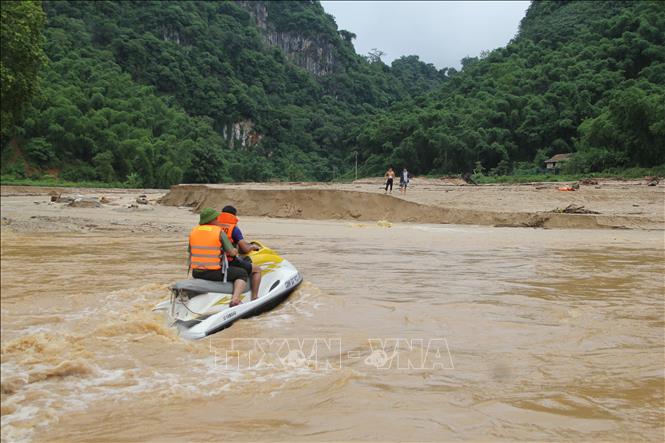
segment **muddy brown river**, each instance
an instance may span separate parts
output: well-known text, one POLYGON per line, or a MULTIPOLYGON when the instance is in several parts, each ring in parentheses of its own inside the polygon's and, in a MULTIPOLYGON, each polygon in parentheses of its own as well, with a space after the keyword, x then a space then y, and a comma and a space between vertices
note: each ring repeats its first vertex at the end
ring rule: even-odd
POLYGON ((241 321, 207 340, 183 342, 150 307, 168 297, 168 283, 185 277, 185 234, 197 217, 184 209, 171 209, 182 216, 182 223, 171 230, 139 229, 56 232, 2 228, 2 441, 290 441, 452 441, 545 440, 662 441, 664 430, 664 260, 663 231, 526 229, 401 223, 388 226, 370 222, 316 221, 241 217, 241 226, 249 237, 261 240, 295 264, 306 281, 279 307, 263 315, 241 321))

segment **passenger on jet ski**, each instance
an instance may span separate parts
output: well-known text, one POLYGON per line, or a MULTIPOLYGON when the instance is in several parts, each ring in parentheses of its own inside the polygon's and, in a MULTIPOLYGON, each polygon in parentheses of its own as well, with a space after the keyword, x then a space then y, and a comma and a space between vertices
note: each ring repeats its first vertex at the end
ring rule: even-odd
POLYGON ((236 266, 224 268, 224 253, 229 261, 238 255, 238 250, 234 248, 221 226, 213 224, 220 213, 211 208, 204 208, 200 214, 199 225, 193 228, 189 237, 190 268, 194 278, 215 281, 223 281, 226 272, 226 280, 233 282, 233 291, 230 307, 240 304, 240 297, 246 288, 248 273, 246 269, 236 266))
MULTIPOLYGON (((241 230, 237 225, 238 221, 236 208, 232 206, 228 205, 223 208, 221 213, 216 219, 213 224, 221 227, 231 241, 234 247, 238 249, 243 255, 253 251, 257 251, 261 248, 245 240, 241 230)), ((251 263, 250 257, 235 257, 229 260, 229 267, 239 267, 243 269, 250 275, 251 281, 251 300, 257 300, 261 278, 261 268, 251 263)))

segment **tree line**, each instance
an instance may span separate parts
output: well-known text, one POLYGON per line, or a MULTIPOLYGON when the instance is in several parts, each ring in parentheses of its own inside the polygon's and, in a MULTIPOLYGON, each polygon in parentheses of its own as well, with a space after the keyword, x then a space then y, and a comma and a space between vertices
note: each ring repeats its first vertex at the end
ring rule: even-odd
POLYGON ((103 180, 162 187, 181 182, 209 182, 281 179, 302 180, 329 180, 331 170, 347 159, 354 147, 348 136, 351 128, 360 125, 392 103, 432 89, 445 78, 442 72, 412 56, 395 62, 393 68, 357 55, 352 45, 353 34, 338 31, 334 21, 317 2, 266 2, 272 27, 287 32, 300 32, 302 36, 324 35, 334 51, 335 70, 321 79, 288 61, 283 52, 266 44, 250 13, 237 2, 168 2, 48 1, 41 3, 49 21, 44 30, 46 60, 38 76, 39 93, 28 105, 22 121, 9 136, 3 136, 3 171, 21 175, 27 170, 53 171, 66 180, 103 180), (261 141, 250 146, 230 146, 232 124, 249 121, 261 141))
POLYGON ((364 158, 377 172, 386 161, 396 164, 409 164, 415 173, 454 173, 472 171, 501 175, 519 170, 532 171, 543 166, 543 161, 554 154, 577 152, 567 168, 574 172, 591 172, 613 167, 651 166, 665 164, 665 22, 665 3, 645 2, 533 2, 521 24, 518 36, 505 47, 477 57, 462 60, 463 68, 435 91, 419 98, 410 106, 401 102, 357 130, 358 144, 364 147, 364 158))
POLYGON ((341 31, 318 2, 265 2, 269 29, 325 43, 334 61, 332 72, 317 76, 291 62, 279 48, 269 46, 246 5, 234 2, 7 1, 2 9, 2 173, 20 176, 51 174, 72 181, 120 182, 132 186, 163 187, 182 182, 201 182, 332 179, 331 172, 351 163, 357 151, 362 175, 382 174, 387 165, 406 166, 416 174, 479 172, 498 175, 538 169, 544 160, 555 153, 577 152, 567 168, 577 172, 596 171, 614 167, 651 166, 665 164, 665 8, 661 2, 532 2, 516 36, 506 47, 462 60, 462 70, 438 69, 414 56, 405 56, 386 66, 378 50, 367 56, 355 54, 352 32, 341 31), (251 144, 231 143, 232 127, 239 122, 249 122, 255 136, 251 144))

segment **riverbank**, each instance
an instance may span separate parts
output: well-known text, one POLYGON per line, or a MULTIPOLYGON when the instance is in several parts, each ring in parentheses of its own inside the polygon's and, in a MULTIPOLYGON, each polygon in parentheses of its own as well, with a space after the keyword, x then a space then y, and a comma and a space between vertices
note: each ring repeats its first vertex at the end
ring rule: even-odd
POLYGON ((232 185, 176 185, 159 201, 165 205, 188 206, 198 209, 206 206, 221 207, 233 201, 244 215, 307 219, 336 219, 349 220, 482 225, 487 226, 592 229, 665 229, 665 185, 648 186, 641 181, 600 181, 590 185, 581 185, 579 190, 570 192, 560 191, 561 183, 536 183, 520 185, 496 185, 468 186, 454 180, 414 178, 404 195, 397 189, 386 195, 381 179, 366 179, 347 184, 308 183, 270 184, 253 183, 232 185), (562 213, 570 205, 591 213, 562 213))
MULTIPOLYGON (((234 204, 244 216, 287 218, 295 219, 369 221, 480 225, 502 227, 529 227, 583 229, 665 229, 665 185, 648 186, 644 181, 630 181, 602 180, 580 185, 577 191, 565 192, 558 189, 566 183, 534 183, 518 185, 493 185, 469 186, 456 179, 431 179, 418 177, 412 180, 404 195, 396 187, 392 193, 385 193, 382 179, 364 179, 349 183, 253 183, 206 185, 176 185, 170 191, 164 190, 4 186, 0 187, 3 198, 17 198, 16 204, 32 208, 27 212, 41 218, 38 205, 64 206, 50 202, 50 195, 79 196, 100 199, 105 196, 109 203, 100 204, 118 212, 156 210, 160 213, 169 211, 164 207, 186 206, 196 211, 205 206, 220 208, 227 204, 234 204), (134 199, 143 194, 150 201, 150 205, 136 205, 134 199), (564 209, 571 206, 590 213, 564 213, 564 209), (41 197, 30 200, 20 200, 28 196, 41 197)), ((88 215, 95 220, 96 208, 92 208, 88 215)))

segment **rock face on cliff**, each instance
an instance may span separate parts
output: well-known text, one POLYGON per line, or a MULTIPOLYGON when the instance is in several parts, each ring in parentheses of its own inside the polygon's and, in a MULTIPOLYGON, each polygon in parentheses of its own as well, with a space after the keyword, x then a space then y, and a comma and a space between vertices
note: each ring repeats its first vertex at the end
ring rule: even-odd
POLYGON ((323 34, 314 36, 308 35, 295 31, 278 30, 272 23, 266 3, 257 1, 242 1, 238 4, 248 11, 261 31, 263 36, 264 42, 270 46, 279 48, 286 54, 287 59, 316 76, 322 76, 332 73, 335 65, 335 51, 329 36, 323 34))
POLYGON ((222 135, 229 148, 244 149, 250 148, 260 142, 263 136, 254 130, 254 123, 250 120, 243 120, 226 126, 222 129, 222 135))
POLYGON ((334 65, 334 55, 332 46, 322 38, 313 39, 289 32, 282 32, 266 31, 266 39, 272 46, 276 46, 284 51, 289 60, 316 76, 322 76, 332 72, 334 65))

